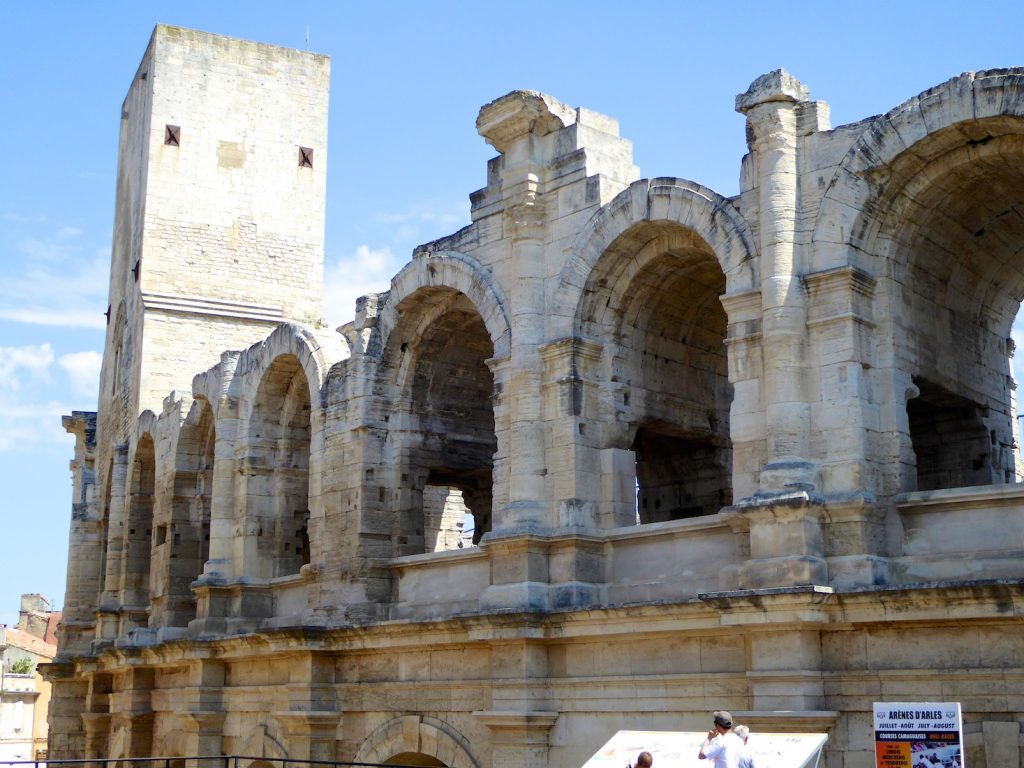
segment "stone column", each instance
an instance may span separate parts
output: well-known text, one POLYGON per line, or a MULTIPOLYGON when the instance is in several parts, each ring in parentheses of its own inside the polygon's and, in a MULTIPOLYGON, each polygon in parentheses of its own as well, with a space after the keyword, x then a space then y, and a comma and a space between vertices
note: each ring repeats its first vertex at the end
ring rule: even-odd
POLYGON ((521 532, 545 532, 551 527, 546 488, 545 424, 540 390, 543 370, 539 347, 545 340, 545 279, 547 275, 546 248, 550 240, 548 209, 556 204, 547 200, 545 186, 556 151, 554 137, 558 130, 576 122, 576 111, 539 93, 519 91, 508 94, 482 108, 477 120, 477 131, 502 154, 501 172, 502 224, 510 255, 495 269, 510 287, 511 353, 505 384, 509 434, 508 447, 509 476, 508 503, 494 518, 492 532, 496 535, 521 532))
POLYGON ((822 448, 821 490, 827 495, 826 512, 829 575, 832 585, 845 587, 885 583, 888 579, 888 561, 881 556, 886 536, 883 510, 874 502, 879 488, 879 460, 873 453, 870 434, 880 432, 879 406, 874 401, 869 373, 873 365, 873 335, 872 302, 876 280, 849 265, 806 275, 809 341, 820 379, 820 402, 812 405, 812 417, 822 448))
POLYGON ((796 241, 798 190, 797 106, 808 99, 808 88, 782 69, 759 77, 736 101, 736 110, 746 115, 756 161, 759 196, 759 223, 761 247, 763 376, 762 391, 767 433, 767 452, 761 469, 759 492, 764 495, 787 493, 794 489, 813 490, 817 484, 817 469, 809 454, 810 406, 807 390, 806 315, 796 241))
POLYGON ((222 745, 223 725, 226 713, 213 711, 196 711, 184 713, 180 716, 186 735, 186 742, 183 746, 182 754, 186 756, 216 756, 222 754, 222 745))
POLYGON ((299 760, 314 760, 331 761, 335 759, 338 728, 341 721, 341 713, 332 711, 289 711, 273 713, 273 717, 281 723, 286 733, 289 757, 299 760))
POLYGON ((722 304, 728 316, 728 335, 726 341, 728 352, 729 379, 733 387, 733 400, 730 412, 730 433, 733 455, 733 499, 747 498, 756 494, 765 454, 766 430, 760 389, 763 378, 762 339, 762 299, 759 289, 721 296, 722 304))
POLYGON ((512 322, 511 369, 508 394, 510 433, 510 461, 509 500, 504 513, 494 521, 494 529, 542 531, 551 526, 546 517, 546 477, 545 424, 543 419, 541 390, 542 364, 538 348, 544 337, 544 242, 546 235, 544 203, 538 194, 536 177, 528 172, 518 186, 515 203, 506 210, 506 225, 512 236, 512 259, 516 273, 510 294, 512 322))
MULTIPOLYGON (((759 77, 736 101, 736 109, 746 115, 754 178, 757 189, 761 259, 760 397, 764 410, 764 447, 755 492, 737 502, 735 508, 744 519, 738 527, 749 526, 751 560, 737 568, 735 587, 758 588, 828 583, 828 568, 824 558, 820 470, 817 456, 811 457, 811 389, 807 354, 808 334, 800 247, 796 233, 799 209, 799 138, 801 110, 808 104, 807 88, 782 69, 759 77)), ((747 473, 753 468, 740 465, 747 473)), ((739 455, 740 462, 751 457, 739 455)))
POLYGON ((240 356, 239 352, 225 352, 221 357, 220 366, 221 370, 220 395, 215 426, 214 462, 211 498, 210 541, 208 559, 204 566, 201 581, 215 581, 229 579, 239 574, 234 556, 234 548, 237 537, 234 511, 237 468, 235 453, 239 427, 237 410, 238 406, 237 397, 228 392, 240 356))
MULTIPOLYGON (((85 730, 84 743, 84 754, 73 756, 77 758, 100 759, 109 757, 109 736, 111 721, 111 715, 106 712, 90 712, 81 714, 81 720, 85 730)), ((54 755, 50 755, 54 759, 62 759, 54 755)))
POLYGON ((129 444, 120 443, 114 446, 112 468, 110 475, 106 480, 109 490, 109 504, 107 512, 107 541, 103 588, 99 603, 97 614, 96 636, 98 640, 110 641, 118 636, 121 601, 122 575, 124 552, 124 535, 126 528, 126 486, 128 471, 128 458, 129 444))
POLYGON ((97 502, 94 470, 96 413, 76 411, 62 419, 65 430, 75 436, 75 457, 71 464, 73 482, 71 528, 64 608, 59 631, 59 644, 62 656, 68 657, 89 651, 91 641, 95 636, 95 614, 104 576, 103 550, 106 533, 100 516, 101 511, 97 502))
POLYGON ((47 751, 50 759, 79 759, 86 756, 87 726, 85 710, 88 691, 88 681, 80 677, 76 677, 73 663, 54 662, 46 665, 40 671, 52 685, 47 719, 49 726, 47 751))
POLYGON ((235 518, 237 474, 237 463, 235 452, 239 428, 237 397, 229 394, 228 390, 240 356, 239 352, 225 352, 221 357, 222 376, 215 429, 214 459, 211 498, 210 540, 208 558, 192 587, 196 597, 196 618, 189 627, 198 632, 212 632, 223 631, 225 624, 224 620, 230 613, 230 597, 223 585, 241 575, 235 551, 238 527, 235 518))

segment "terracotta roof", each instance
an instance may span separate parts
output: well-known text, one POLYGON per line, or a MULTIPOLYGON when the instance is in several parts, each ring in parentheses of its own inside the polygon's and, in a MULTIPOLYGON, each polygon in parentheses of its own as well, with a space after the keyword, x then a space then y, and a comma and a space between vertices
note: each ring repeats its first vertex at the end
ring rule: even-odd
POLYGON ((31 634, 19 629, 9 627, 3 630, 6 637, 7 644, 27 651, 38 656, 42 656, 51 659, 55 656, 57 648, 55 644, 48 643, 41 639, 31 634))

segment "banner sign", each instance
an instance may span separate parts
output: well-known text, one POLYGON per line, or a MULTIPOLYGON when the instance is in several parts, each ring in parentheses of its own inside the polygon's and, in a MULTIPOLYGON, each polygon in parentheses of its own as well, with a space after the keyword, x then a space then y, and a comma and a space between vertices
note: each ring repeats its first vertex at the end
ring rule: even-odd
POLYGON ((876 703, 874 705, 874 719, 876 762, 876 768, 964 768, 962 719, 959 702, 945 703, 876 703))

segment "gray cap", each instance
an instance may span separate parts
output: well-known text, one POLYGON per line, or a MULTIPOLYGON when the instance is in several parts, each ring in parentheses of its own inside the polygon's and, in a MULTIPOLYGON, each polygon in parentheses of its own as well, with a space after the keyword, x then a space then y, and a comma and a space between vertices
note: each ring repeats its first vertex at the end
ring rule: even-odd
POLYGON ((732 716, 730 712, 723 710, 713 712, 714 718, 714 722, 721 727, 728 729, 732 727, 732 716))

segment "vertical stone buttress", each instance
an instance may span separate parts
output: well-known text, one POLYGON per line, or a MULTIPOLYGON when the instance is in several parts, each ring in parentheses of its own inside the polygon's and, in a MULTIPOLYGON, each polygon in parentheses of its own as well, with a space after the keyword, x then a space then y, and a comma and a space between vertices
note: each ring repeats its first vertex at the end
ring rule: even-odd
POLYGON ((746 115, 758 189, 757 199, 761 257, 762 379, 762 401, 765 415, 766 449, 755 494, 736 503, 750 529, 750 559, 736 570, 738 587, 751 588, 827 583, 828 575, 824 555, 819 469, 811 456, 811 411, 807 349, 807 313, 802 276, 801 254, 796 234, 799 202, 798 127, 801 106, 809 100, 807 88, 782 69, 759 77, 736 101, 737 110, 746 115))
POLYGON ((809 456, 810 406, 807 390, 806 315, 796 237, 798 196, 797 135, 798 105, 808 99, 807 87, 781 69, 758 78, 745 93, 737 97, 736 109, 746 115, 757 166, 762 287, 762 338, 764 362, 763 396, 768 444, 760 480, 760 492, 769 494, 800 490, 813 490, 817 483, 816 469, 809 456))

